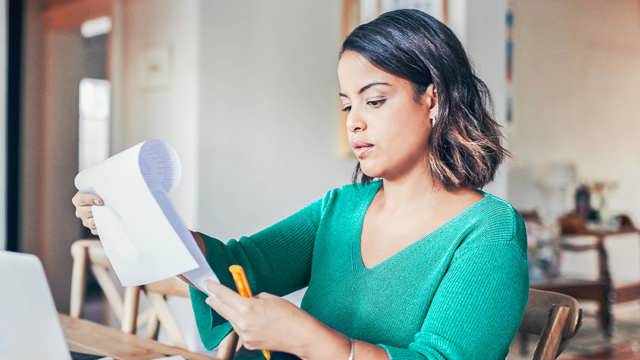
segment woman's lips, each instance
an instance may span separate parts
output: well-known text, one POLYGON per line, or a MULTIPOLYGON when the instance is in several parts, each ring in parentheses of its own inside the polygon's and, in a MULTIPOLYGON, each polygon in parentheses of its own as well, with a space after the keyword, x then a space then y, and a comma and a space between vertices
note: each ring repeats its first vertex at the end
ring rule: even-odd
POLYGON ((373 150, 374 145, 366 145, 368 146, 363 146, 355 148, 354 151, 355 155, 360 159, 362 159, 366 157, 369 152, 373 150))

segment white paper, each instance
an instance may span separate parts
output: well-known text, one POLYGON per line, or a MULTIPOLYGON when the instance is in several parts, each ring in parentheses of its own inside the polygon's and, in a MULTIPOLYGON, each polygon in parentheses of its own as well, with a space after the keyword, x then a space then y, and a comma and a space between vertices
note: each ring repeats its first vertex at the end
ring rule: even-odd
POLYGON ((205 259, 195 241, 168 198, 168 194, 179 182, 181 174, 181 166, 178 156, 171 146, 160 140, 147 140, 117 154, 95 166, 82 171, 75 177, 75 186, 79 191, 97 193, 104 201, 104 206, 91 206, 97 230, 105 251, 122 286, 138 286, 182 274, 201 290, 206 292, 205 280, 211 278, 218 281, 205 259))

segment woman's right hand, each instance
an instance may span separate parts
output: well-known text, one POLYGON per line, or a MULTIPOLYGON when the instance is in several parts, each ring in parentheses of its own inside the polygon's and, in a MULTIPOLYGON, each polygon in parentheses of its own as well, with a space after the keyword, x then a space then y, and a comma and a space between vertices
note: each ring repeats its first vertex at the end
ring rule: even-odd
POLYGON ((89 229, 93 235, 98 235, 95 223, 91 209, 91 207, 95 205, 100 206, 104 204, 103 200, 95 194, 87 192, 78 192, 72 197, 72 202, 76 208, 75 215, 77 218, 81 219, 83 225, 89 229))

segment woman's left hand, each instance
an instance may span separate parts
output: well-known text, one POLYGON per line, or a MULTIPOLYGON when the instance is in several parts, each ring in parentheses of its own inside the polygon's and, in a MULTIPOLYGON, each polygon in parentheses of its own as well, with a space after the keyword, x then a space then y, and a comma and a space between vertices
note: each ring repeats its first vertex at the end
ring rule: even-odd
POLYGON ((250 350, 261 349, 279 351, 297 354, 302 350, 306 343, 304 338, 305 334, 312 334, 313 318, 308 314, 287 300, 268 293, 261 293, 251 298, 244 298, 234 291, 221 284, 208 280, 207 287, 212 296, 207 297, 206 303, 219 314, 230 322, 243 345, 250 350))

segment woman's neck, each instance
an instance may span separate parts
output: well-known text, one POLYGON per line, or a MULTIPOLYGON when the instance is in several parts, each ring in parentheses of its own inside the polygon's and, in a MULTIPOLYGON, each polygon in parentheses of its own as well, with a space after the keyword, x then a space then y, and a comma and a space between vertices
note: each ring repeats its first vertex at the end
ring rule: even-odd
POLYGON ((379 209, 390 215, 399 215, 414 212, 412 211, 422 210, 426 207, 431 207, 439 203, 442 198, 448 194, 445 190, 435 185, 432 179, 432 176, 425 163, 423 166, 415 167, 401 176, 390 178, 382 178, 383 183, 379 196, 379 209))

